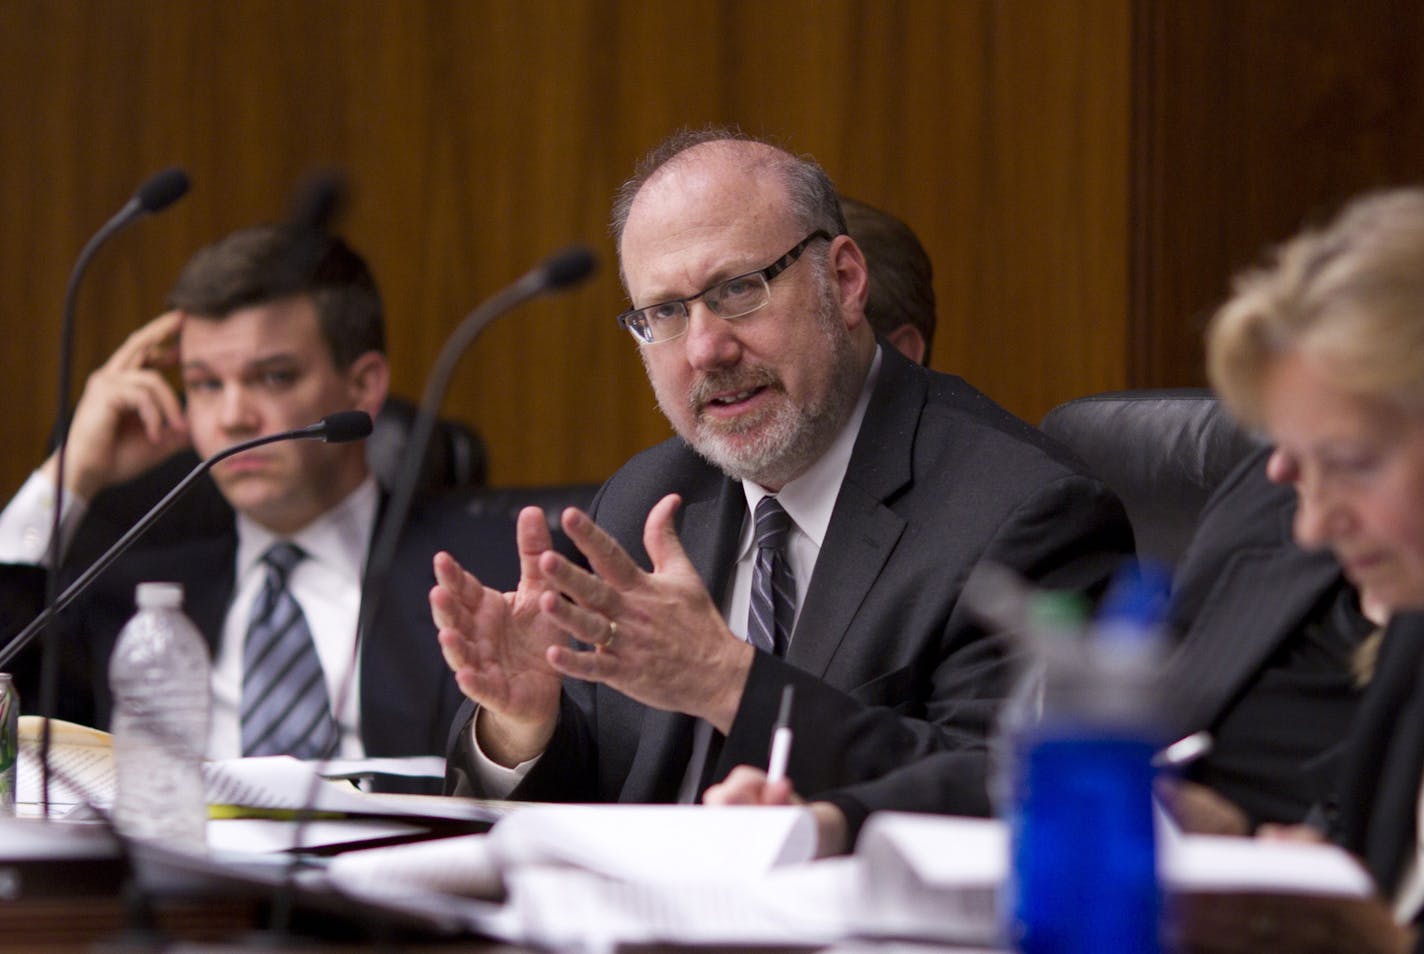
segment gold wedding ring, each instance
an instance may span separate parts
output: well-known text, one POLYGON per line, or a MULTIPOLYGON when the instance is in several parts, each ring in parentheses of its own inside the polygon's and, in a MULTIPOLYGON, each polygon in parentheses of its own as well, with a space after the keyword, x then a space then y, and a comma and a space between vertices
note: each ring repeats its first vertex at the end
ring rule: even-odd
POLYGON ((615 621, 609 620, 609 629, 607 637, 602 644, 604 648, 611 648, 612 645, 617 634, 617 625, 615 621))

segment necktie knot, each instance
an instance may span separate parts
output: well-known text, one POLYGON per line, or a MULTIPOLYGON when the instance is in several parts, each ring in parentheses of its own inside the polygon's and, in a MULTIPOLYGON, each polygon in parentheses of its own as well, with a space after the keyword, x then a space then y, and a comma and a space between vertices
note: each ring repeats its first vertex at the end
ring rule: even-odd
POLYGON ((300 547, 289 541, 282 541, 272 545, 264 554, 260 560, 275 573, 284 585, 291 571, 306 555, 300 547))
POLYGON ((766 496, 758 503, 754 518, 754 534, 755 544, 758 549, 769 549, 781 550, 784 546, 791 524, 791 519, 774 496, 766 496))

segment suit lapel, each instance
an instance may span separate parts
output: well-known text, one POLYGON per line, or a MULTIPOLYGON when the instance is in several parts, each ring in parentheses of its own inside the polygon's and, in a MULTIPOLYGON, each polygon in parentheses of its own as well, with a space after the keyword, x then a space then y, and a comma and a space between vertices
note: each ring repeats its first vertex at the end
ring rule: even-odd
POLYGON ((1340 786, 1344 846, 1363 856, 1385 897, 1391 896, 1397 886, 1409 853, 1415 849, 1421 771, 1424 767, 1424 676, 1424 628, 1418 615, 1402 616, 1387 629, 1373 679, 1352 726, 1344 774, 1340 786))
POLYGON ((914 437, 926 398, 925 378, 893 349, 884 346, 880 378, 867 408, 790 644, 788 661, 817 676, 824 676, 865 597, 880 576, 905 527, 905 520, 883 503, 911 482, 914 437))
POLYGON ((1335 587, 1341 571, 1333 560, 1297 551, 1286 552, 1281 549, 1255 549, 1235 554, 1219 577, 1216 589, 1205 599, 1173 663, 1173 683, 1189 694, 1181 710, 1182 720, 1176 731, 1187 732, 1210 726, 1243 685, 1287 638, 1294 634, 1321 594, 1335 587))
POLYGON ((235 582, 236 535, 226 535, 213 546, 211 553, 211 574, 204 570, 193 574, 193 580, 210 580, 208 585, 194 587, 192 592, 186 599, 189 614, 207 640, 210 652, 215 659, 221 641, 227 612, 232 599, 235 582))

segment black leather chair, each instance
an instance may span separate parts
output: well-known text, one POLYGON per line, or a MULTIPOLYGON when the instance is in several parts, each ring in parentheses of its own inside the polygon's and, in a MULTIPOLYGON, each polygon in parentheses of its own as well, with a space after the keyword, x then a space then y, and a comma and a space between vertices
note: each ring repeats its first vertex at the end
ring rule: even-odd
MULTIPOLYGON (((424 457, 418 488, 422 493, 468 490, 484 487, 487 477, 487 454, 482 439, 469 425, 454 419, 442 418, 437 421, 424 457)), ((372 471, 385 487, 391 486, 401 466, 417 412, 416 404, 396 396, 389 396, 375 420, 372 434, 366 440, 367 461, 372 471)))
POLYGON ((484 488, 467 495, 466 506, 475 515, 504 515, 514 519, 525 506, 538 506, 543 509, 557 548, 565 552, 571 552, 571 547, 560 527, 560 515, 565 508, 571 506, 587 510, 600 486, 598 483, 569 483, 518 487, 484 488))
POLYGON ((1238 426, 1207 388, 1145 389, 1109 392, 1074 399, 1056 407, 1044 417, 1040 428, 1076 453, 1090 472, 1109 485, 1122 499, 1135 532, 1139 556, 1175 565, 1194 531, 1201 508, 1223 478, 1258 444, 1258 440, 1238 426))

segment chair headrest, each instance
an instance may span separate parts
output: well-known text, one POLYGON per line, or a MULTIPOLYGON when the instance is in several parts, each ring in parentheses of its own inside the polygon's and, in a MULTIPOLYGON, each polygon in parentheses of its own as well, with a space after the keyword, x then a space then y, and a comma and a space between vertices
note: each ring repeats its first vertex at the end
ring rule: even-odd
POLYGON ((1045 416, 1040 428, 1078 455, 1090 473, 1107 483, 1122 499, 1134 529, 1139 555, 1175 564, 1194 531, 1200 510, 1222 479, 1261 442, 1237 425, 1209 390, 1202 388, 1120 390, 1082 397, 1059 405, 1045 416))

